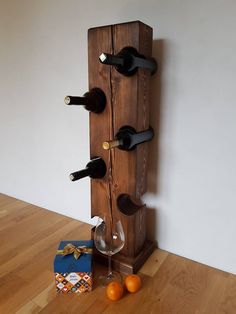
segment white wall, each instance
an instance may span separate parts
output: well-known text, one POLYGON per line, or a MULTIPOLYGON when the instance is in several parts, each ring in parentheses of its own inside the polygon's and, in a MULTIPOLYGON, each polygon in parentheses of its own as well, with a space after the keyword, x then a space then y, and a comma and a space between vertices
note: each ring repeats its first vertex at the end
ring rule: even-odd
POLYGON ((139 19, 153 27, 155 40, 153 54, 161 60, 160 75, 153 78, 152 107, 152 123, 158 134, 151 145, 152 156, 150 162, 149 191, 144 198, 149 205, 149 236, 157 239, 161 248, 236 274, 236 252, 234 247, 236 211, 236 168, 235 164, 236 156, 235 134, 236 130, 236 90, 235 86, 236 58, 235 16, 236 2, 232 0, 183 1, 157 0, 113 1, 37 0, 0 0, 0 150, 0 192, 4 193, 84 221, 90 222, 90 202, 89 179, 72 184, 68 179, 68 173, 84 166, 89 158, 88 115, 82 108, 68 108, 62 103, 65 94, 83 94, 87 89, 87 28, 139 19), (160 125, 157 119, 160 105, 160 125), (151 222, 156 219, 156 226, 151 222))

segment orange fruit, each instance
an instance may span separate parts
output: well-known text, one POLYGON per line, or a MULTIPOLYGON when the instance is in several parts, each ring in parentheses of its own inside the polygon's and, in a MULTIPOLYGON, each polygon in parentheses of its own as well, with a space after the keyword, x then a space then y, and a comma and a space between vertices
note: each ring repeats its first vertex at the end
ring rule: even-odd
POLYGON ((116 301, 120 299, 122 297, 123 293, 123 288, 121 284, 118 282, 114 281, 110 283, 109 283, 106 289, 106 293, 108 298, 111 300, 116 301))
POLYGON ((132 293, 137 292, 141 287, 141 279, 138 275, 134 274, 130 274, 132 275, 128 275, 125 279, 125 285, 128 291, 132 293))

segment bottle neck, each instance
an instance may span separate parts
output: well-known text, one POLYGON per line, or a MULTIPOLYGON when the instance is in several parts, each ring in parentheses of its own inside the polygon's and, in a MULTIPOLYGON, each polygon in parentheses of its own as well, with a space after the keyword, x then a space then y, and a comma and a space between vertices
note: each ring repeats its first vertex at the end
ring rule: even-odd
POLYGON ((150 128, 144 131, 140 132, 137 133, 132 127, 124 127, 120 129, 116 135, 116 136, 115 140, 103 142, 103 148, 107 150, 110 149, 117 147, 122 150, 134 150, 137 145, 150 140, 152 139, 154 134, 152 128, 150 128))
POLYGON ((86 168, 72 173, 71 172, 70 177, 71 181, 76 181, 80 179, 88 176, 93 179, 100 178, 104 177, 106 173, 106 165, 102 158, 100 157, 99 157, 92 159, 86 166, 86 168))
POLYGON ((153 74, 156 72, 157 68, 157 64, 155 60, 156 59, 150 58, 148 59, 138 53, 136 49, 132 47, 125 47, 116 55, 114 55, 106 53, 102 53, 99 57, 100 62, 104 64, 111 65, 115 66, 118 72, 124 75, 129 76, 133 75, 137 70, 138 68, 142 68, 147 69, 153 74))
POLYGON ((136 133, 135 129, 131 128, 133 127, 125 126, 120 129, 116 135, 114 140, 103 142, 103 145, 102 145, 105 150, 108 150, 117 147, 123 150, 129 150, 130 145, 131 141, 131 136, 136 133))
POLYGON ((103 149, 108 150, 119 146, 122 145, 122 140, 114 140, 110 141, 107 141, 103 142, 102 147, 103 145, 103 149))
POLYGON ((100 62, 104 64, 108 65, 123 66, 124 64, 124 58, 122 56, 114 55, 107 53, 102 53, 99 57, 100 62))
POLYGON ((65 104, 68 105, 85 105, 86 103, 86 99, 85 97, 75 96, 66 96, 64 100, 65 104))
POLYGON ((91 175, 91 170, 90 168, 86 168, 81 170, 70 174, 70 177, 71 181, 76 181, 80 179, 91 175))
POLYGON ((82 96, 84 97, 76 96, 66 96, 64 100, 65 104, 68 105, 82 105, 87 110, 96 113, 100 113, 105 109, 106 105, 106 97, 103 91, 99 88, 94 87, 96 88, 92 88, 89 92, 87 92, 82 96))

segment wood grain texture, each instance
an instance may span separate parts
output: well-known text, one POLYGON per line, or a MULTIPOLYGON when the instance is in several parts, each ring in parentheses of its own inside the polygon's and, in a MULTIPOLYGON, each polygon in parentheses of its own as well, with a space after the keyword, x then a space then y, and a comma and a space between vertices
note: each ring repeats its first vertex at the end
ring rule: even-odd
MULTIPOLYGON (((146 237, 146 209, 142 208, 135 214, 131 216, 125 216, 120 214, 115 202, 120 194, 125 193, 140 200, 141 195, 146 191, 146 162, 148 147, 148 143, 141 144, 133 151, 124 151, 117 149, 111 151, 113 169, 112 192, 112 201, 114 216, 120 219, 125 227, 126 243, 122 251, 122 254, 129 257, 134 257, 142 250, 146 237)), ((150 86, 150 74, 147 70, 139 69, 137 73, 131 77, 127 77, 119 73, 112 67, 112 100, 114 133, 117 133, 122 126, 127 125, 134 127, 138 131, 143 131, 149 127, 149 97, 143 84, 140 83, 145 76, 145 84, 150 86)), ((117 54, 123 47, 133 47, 142 54, 147 56, 151 56, 152 50, 152 29, 141 22, 137 21, 132 23, 120 24, 112 26, 113 41, 114 53, 117 54), (148 45, 142 44, 147 41, 148 45)))
POLYGON ((89 77, 89 88, 98 87, 102 89, 106 96, 107 101, 105 110, 101 113, 97 114, 90 112, 90 152, 91 158, 98 156, 103 158, 107 166, 107 175, 102 179, 97 179, 91 180, 91 216, 98 216, 109 215, 109 200, 110 196, 109 187, 110 162, 106 151, 103 150, 102 143, 106 138, 110 138, 113 134, 112 125, 110 122, 112 118, 110 81, 111 73, 110 67, 104 67, 99 61, 99 55, 104 51, 112 54, 111 27, 109 27, 93 28, 88 31, 88 55, 89 77))
POLYGON ((91 216, 97 215, 101 217, 110 215, 114 220, 121 220, 124 230, 126 240, 123 249, 116 257, 118 262, 125 256, 131 272, 138 255, 141 258, 136 265, 141 265, 147 259, 147 252, 151 252, 151 246, 145 247, 146 239, 146 208, 144 207, 139 210, 134 214, 129 216, 121 213, 117 206, 117 199, 119 195, 124 193, 139 200, 146 191, 146 183, 148 156, 148 143, 144 143, 140 145, 134 150, 129 152, 116 149, 108 151, 104 151, 101 144, 105 141, 113 139, 120 128, 126 125, 132 126, 137 131, 142 131, 149 128, 149 116, 150 74, 148 70, 144 69, 139 69, 135 75, 128 77, 123 75, 116 71, 114 67, 107 66, 100 63, 98 57, 103 52, 112 53, 116 54, 124 47, 133 47, 140 53, 151 58, 152 50, 152 29, 139 21, 132 22, 93 28, 88 31, 88 42, 89 84, 90 88, 99 87, 105 92, 107 99, 107 105, 105 111, 98 115, 90 112, 90 147, 91 157, 96 156, 101 156, 107 164, 107 175, 102 179, 91 181, 91 216), (140 255, 142 249, 146 254, 140 255), (118 258, 119 254, 123 256, 118 258))
POLYGON ((24 314, 43 313, 47 314, 84 313, 92 313, 96 314, 103 313, 127 313, 134 314, 154 313, 165 314, 169 313, 178 314, 236 314, 236 276, 212 268, 161 250, 156 250, 149 258, 146 263, 140 270, 139 274, 142 279, 142 287, 140 291, 134 294, 125 293, 124 297, 116 303, 106 298, 104 288, 97 285, 96 278, 104 269, 102 265, 94 264, 95 281, 93 292, 77 295, 57 295, 54 284, 53 261, 60 240, 89 239, 91 226, 75 220, 0 194, 0 211, 5 212, 4 217, 0 217, 0 225, 8 219, 8 223, 4 233, 11 235, 11 244, 7 251, 8 237, 1 238, 0 248, 4 247, 4 254, 9 253, 9 260, 3 259, 0 254, 0 314, 24 314), (13 249, 17 251, 14 257, 11 253, 13 249), (30 229, 27 233, 22 232, 23 229, 30 229), (20 234, 21 240, 17 241, 20 234))

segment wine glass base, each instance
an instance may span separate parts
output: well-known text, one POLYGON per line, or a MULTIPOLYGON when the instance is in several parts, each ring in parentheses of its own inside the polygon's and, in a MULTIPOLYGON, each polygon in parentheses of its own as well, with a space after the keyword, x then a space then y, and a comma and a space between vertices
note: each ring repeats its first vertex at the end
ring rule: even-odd
POLYGON ((98 285, 101 286, 105 287, 110 283, 114 281, 116 281, 120 283, 122 283, 122 277, 120 273, 115 271, 114 270, 111 274, 107 275, 108 274, 103 274, 99 275, 96 279, 98 285))

